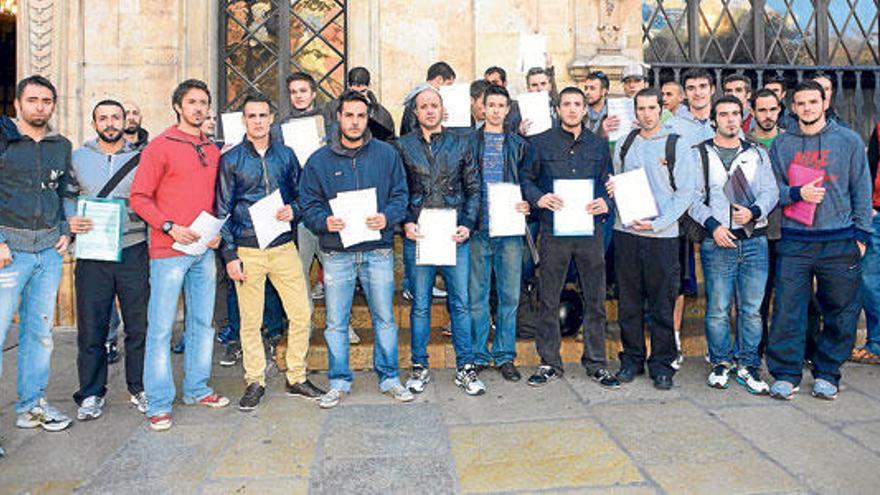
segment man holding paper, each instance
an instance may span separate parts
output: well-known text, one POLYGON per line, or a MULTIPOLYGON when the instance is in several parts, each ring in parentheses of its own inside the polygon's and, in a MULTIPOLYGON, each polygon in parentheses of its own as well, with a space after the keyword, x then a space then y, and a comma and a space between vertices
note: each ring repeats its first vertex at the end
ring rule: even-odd
POLYGON ((518 135, 504 130, 504 122, 509 110, 510 99, 506 89, 500 86, 490 86, 484 93, 483 99, 485 126, 476 132, 472 142, 474 159, 478 161, 482 177, 481 200, 478 221, 471 239, 469 287, 470 312, 472 322, 475 360, 478 370, 487 368, 491 362, 507 381, 519 381, 521 375, 514 365, 517 310, 519 303, 523 250, 523 237, 526 228, 525 217, 529 211, 529 203, 523 200, 520 185, 520 170, 531 166, 536 157, 533 147, 518 135), (488 346, 490 323, 490 290, 493 271, 495 275, 498 302, 495 323, 495 331, 491 353, 488 346))
POLYGON ((109 260, 93 256, 78 247, 75 272, 78 342, 77 368, 80 387, 73 397, 79 406, 78 420, 96 419, 102 415, 106 392, 108 358, 105 346, 115 299, 119 299, 125 331, 125 371, 130 400, 142 413, 146 411, 143 382, 145 338, 147 329, 147 308, 149 292, 149 261, 145 223, 128 206, 118 213, 110 210, 117 218, 120 212, 123 218, 122 225, 106 225, 102 218, 90 215, 87 207, 102 205, 91 201, 106 198, 122 199, 127 202, 134 176, 133 171, 139 160, 139 152, 123 138, 124 109, 122 104, 114 100, 102 100, 92 110, 92 125, 98 137, 87 142, 72 154, 71 184, 78 193, 83 206, 78 213, 77 201, 71 198, 64 202, 71 231, 83 242, 90 232, 106 232, 97 242, 116 245, 115 259, 109 260))
POLYGON ((766 288, 769 254, 767 235, 768 216, 778 201, 778 187, 765 149, 739 137, 744 108, 738 97, 727 95, 714 102, 711 116, 717 130, 714 139, 698 145, 701 162, 698 176, 698 196, 690 208, 691 217, 706 228, 707 234, 700 247, 706 293, 706 319, 705 328, 712 369, 706 383, 713 388, 727 389, 732 371, 737 381, 753 394, 767 394, 769 387, 760 376, 760 357, 758 349, 762 338, 761 308, 766 288), (732 345, 730 337, 730 308, 733 303, 736 310, 736 347, 732 345))
POLYGON ((800 124, 776 137, 770 156, 779 187, 780 203, 783 207, 782 236, 777 246, 776 289, 772 324, 766 350, 767 368, 776 380, 769 393, 776 398, 791 399, 801 381, 806 335, 807 305, 811 297, 814 277, 817 283, 817 293, 824 319, 824 327, 818 338, 813 359, 813 396, 830 400, 837 397, 841 365, 849 356, 853 346, 860 304, 861 260, 872 236, 871 181, 864 144, 858 135, 833 120, 826 120, 823 87, 813 81, 804 81, 793 90, 793 106, 800 124), (797 176, 808 177, 814 174, 820 175, 812 180, 797 180, 797 176))
POLYGON ((214 332, 212 327, 216 269, 213 249, 219 245, 219 235, 206 241, 192 226, 200 215, 210 227, 216 227, 217 220, 209 214, 214 211, 215 187, 220 150, 199 130, 209 110, 211 99, 207 85, 202 81, 191 79, 179 84, 172 95, 172 107, 178 118, 178 123, 170 127, 149 143, 142 153, 131 189, 130 198, 132 209, 149 224, 150 284, 147 337, 144 364, 144 384, 150 428, 155 431, 168 430, 172 425, 171 413, 175 392, 170 352, 170 343, 180 295, 183 288, 186 305, 183 399, 185 403, 217 408, 228 405, 228 399, 215 393, 208 383, 211 372, 214 332), (186 254, 181 250, 186 250, 196 254, 186 254))
POLYGON ((369 117, 369 100, 360 92, 349 90, 340 97, 337 112, 339 130, 331 135, 331 141, 312 156, 304 170, 299 187, 301 205, 306 226, 318 234, 321 248, 324 253, 326 318, 325 338, 328 345, 330 390, 318 401, 321 408, 332 408, 338 404, 343 394, 350 393, 353 377, 349 364, 349 324, 356 281, 360 280, 369 306, 375 335, 373 355, 380 391, 401 402, 410 402, 414 397, 399 381, 397 328, 393 314, 394 279, 392 246, 394 225, 404 220, 408 195, 405 174, 400 157, 392 146, 373 138, 367 129, 369 117))
POLYGON ((582 361, 588 375, 604 387, 618 387, 620 382, 606 369, 605 342, 605 268, 600 216, 609 212, 604 185, 612 168, 608 144, 589 130, 584 122, 586 111, 586 97, 580 89, 568 86, 560 94, 557 109, 561 125, 536 136, 530 141, 537 151, 537 159, 521 171, 522 187, 525 198, 532 207, 539 209, 541 219, 539 249, 541 262, 539 271, 540 324, 534 340, 542 362, 536 373, 529 378, 529 386, 541 386, 562 377, 561 338, 558 316, 560 297, 572 258, 579 273, 584 304, 584 347, 582 361))
POLYGON ((625 384, 644 372, 646 360, 650 376, 656 388, 666 390, 672 387, 674 371, 672 364, 677 355, 673 327, 673 308, 680 280, 679 245, 679 219, 687 210, 694 198, 696 182, 696 160, 692 150, 669 126, 660 124, 663 102, 659 89, 640 90, 632 101, 639 128, 615 144, 614 169, 616 175, 606 184, 609 194, 614 197, 618 212, 614 227, 615 263, 619 296, 618 319, 621 329, 622 351, 620 355, 621 366, 616 377, 625 384), (646 355, 644 327, 646 306, 650 314, 649 329, 651 341, 651 356, 646 355), (634 189, 635 184, 623 179, 637 172, 648 177, 644 188, 634 189), (637 211, 631 215, 632 207, 649 204, 654 211, 647 217, 637 211))
POLYGON ((456 356, 455 383, 471 396, 485 394, 485 387, 479 379, 475 365, 468 291, 470 253, 468 240, 476 223, 480 202, 481 176, 471 150, 470 137, 447 130, 441 124, 444 108, 440 92, 428 86, 415 96, 415 111, 420 127, 400 139, 399 147, 406 171, 410 195, 405 226, 404 258, 412 273, 413 301, 411 313, 412 333, 412 371, 406 386, 415 393, 423 392, 429 380, 427 345, 429 341, 431 294, 435 274, 439 270, 445 281, 448 292, 447 306, 451 317, 452 338, 456 356), (438 222, 427 221, 428 217, 436 218, 438 222))
POLYGON ((242 109, 246 132, 245 139, 222 156, 219 166, 215 205, 217 216, 229 218, 221 230, 222 242, 221 253, 229 279, 236 285, 241 325, 240 329, 246 389, 239 402, 239 410, 248 411, 257 408, 265 391, 266 360, 261 333, 264 305, 265 285, 269 279, 277 292, 289 321, 286 352, 286 390, 288 395, 314 400, 325 393, 308 381, 306 375, 310 316, 307 288, 290 224, 298 217, 297 190, 300 167, 294 152, 283 144, 270 139, 269 132, 273 117, 269 99, 261 94, 246 96, 242 109))

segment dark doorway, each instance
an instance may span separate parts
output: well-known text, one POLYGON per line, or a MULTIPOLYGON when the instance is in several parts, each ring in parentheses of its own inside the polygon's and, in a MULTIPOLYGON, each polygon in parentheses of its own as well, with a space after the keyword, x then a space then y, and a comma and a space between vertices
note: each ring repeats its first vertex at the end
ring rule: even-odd
POLYGON ((14 111, 13 104, 16 74, 16 19, 13 11, 7 12, 0 11, 0 115, 5 115, 14 116, 14 111))

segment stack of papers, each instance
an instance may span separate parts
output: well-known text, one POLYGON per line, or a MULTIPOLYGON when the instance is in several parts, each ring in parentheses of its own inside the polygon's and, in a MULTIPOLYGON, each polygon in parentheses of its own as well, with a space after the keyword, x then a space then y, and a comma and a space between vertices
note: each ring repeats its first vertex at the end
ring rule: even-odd
MULTIPOLYGON (((784 216, 792 219, 806 226, 812 226, 813 224, 816 211, 818 205, 803 200, 787 205, 783 209, 784 216)), ((819 169, 792 163, 789 167, 789 182, 792 187, 801 186, 820 178, 824 178, 824 172, 819 169)))
POLYGON ((554 236, 591 236, 594 232, 594 216, 586 211, 586 207, 593 199, 594 182, 590 178, 581 180, 554 180, 554 194, 562 198, 563 206, 561 210, 554 212, 554 236))
POLYGON ((78 199, 77 208, 77 215, 91 219, 93 226, 88 232, 75 235, 74 251, 76 259, 120 262, 121 259, 123 220, 123 216, 125 209, 125 201, 118 199, 97 198, 83 197, 78 199))
POLYGON ((617 117, 619 121, 619 125, 616 131, 610 132, 608 137, 610 142, 615 142, 626 137, 635 126, 636 122, 634 113, 633 100, 630 98, 609 98, 606 103, 607 107, 607 115, 617 117))
POLYGON ((367 218, 377 214, 377 197, 375 188, 366 189, 343 192, 338 193, 336 197, 329 202, 334 217, 338 217, 344 221, 345 227, 339 234, 344 248, 364 242, 381 240, 381 231, 369 229, 366 224, 367 218))
POLYGON ((250 206, 249 211, 260 250, 266 249, 279 236, 284 233, 291 231, 291 226, 289 222, 280 221, 276 219, 277 213, 284 205, 279 189, 276 190, 250 206))
POLYGON ((228 217, 228 215, 222 219, 218 219, 212 215, 202 211, 189 227, 200 235, 200 239, 193 243, 184 245, 176 242, 172 243, 172 248, 189 255, 198 256, 204 254, 208 249, 207 244, 220 233, 221 229, 228 217))
POLYGON ((471 125, 470 100, 470 95, 469 84, 462 83, 446 86, 441 86, 439 92, 441 96, 446 118, 442 124, 447 127, 460 127, 469 128, 471 125))
POLYGON ((529 136, 535 135, 545 131, 552 127, 552 119, 550 111, 550 103, 549 94, 545 91, 539 92, 529 92, 518 95, 517 99, 521 116, 523 121, 528 120, 531 122, 526 135, 529 136))
POLYGON ((507 183, 493 183, 488 185, 487 195, 489 215, 489 237, 512 236, 524 236, 526 226, 525 215, 516 210, 517 204, 522 201, 521 190, 519 184, 507 183))
POLYGON ((614 185, 614 196, 617 209, 622 225, 628 227, 638 220, 647 220, 656 218, 659 214, 655 198, 650 186, 646 172, 642 167, 631 171, 615 175, 610 178, 614 185))
POLYGON ((301 167, 305 165, 310 156, 322 146, 322 141, 319 131, 319 126, 323 125, 316 116, 294 119, 281 125, 284 143, 287 146, 293 149, 301 167))
POLYGON ((416 264, 432 266, 454 266, 456 262, 456 243, 453 237, 457 229, 457 213, 455 209, 422 209, 419 217, 418 226, 420 237, 416 242, 416 264))

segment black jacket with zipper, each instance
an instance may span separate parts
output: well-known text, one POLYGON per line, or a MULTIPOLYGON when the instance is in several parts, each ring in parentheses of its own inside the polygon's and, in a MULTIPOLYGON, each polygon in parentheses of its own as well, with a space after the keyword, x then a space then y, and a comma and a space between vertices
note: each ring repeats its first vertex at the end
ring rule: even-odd
POLYGON ((260 156, 251 141, 245 138, 242 142, 229 150, 220 159, 216 184, 215 207, 217 217, 222 218, 228 214, 229 218, 221 230, 222 244, 220 253, 226 263, 238 258, 237 247, 259 247, 249 211, 249 207, 278 188, 284 204, 292 206, 294 214, 291 232, 284 233, 273 241, 269 247, 275 247, 295 240, 295 225, 300 216, 297 200, 300 165, 293 151, 278 141, 270 140, 264 156, 260 156))

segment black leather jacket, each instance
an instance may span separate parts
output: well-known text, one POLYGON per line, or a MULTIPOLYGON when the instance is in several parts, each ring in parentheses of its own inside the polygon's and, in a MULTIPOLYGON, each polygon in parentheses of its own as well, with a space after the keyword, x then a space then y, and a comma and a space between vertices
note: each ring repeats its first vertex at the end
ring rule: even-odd
POLYGON ((255 203, 276 189, 280 189, 283 203, 292 207, 294 214, 291 231, 280 236, 271 243, 270 248, 293 241, 296 223, 301 215, 297 204, 298 184, 300 165, 293 151, 281 143, 270 139, 270 144, 263 157, 258 154, 251 141, 245 138, 242 142, 228 151, 221 157, 216 184, 215 209, 217 218, 230 216, 221 231, 222 245, 220 253, 226 263, 238 258, 236 251, 238 247, 259 247, 248 208, 255 203))
POLYGON ((416 223, 422 208, 456 208, 458 215, 458 224, 472 230, 476 224, 480 206, 481 178, 480 170, 472 152, 472 131, 461 132, 444 129, 439 133, 432 136, 430 142, 425 140, 420 128, 398 139, 398 147, 405 167, 410 196, 408 207, 406 222, 416 223))
MULTIPOLYGON (((537 158, 536 150, 528 141, 513 132, 505 132, 502 152, 504 161, 503 168, 503 182, 521 184, 520 176, 523 169, 534 167, 534 162, 537 158)), ((472 152, 479 169, 483 170, 481 164, 484 146, 484 131, 481 129, 474 132, 471 142, 472 152)), ((477 228, 483 223, 478 210, 478 217, 477 228)))

